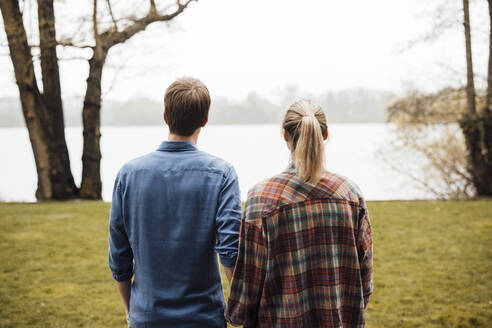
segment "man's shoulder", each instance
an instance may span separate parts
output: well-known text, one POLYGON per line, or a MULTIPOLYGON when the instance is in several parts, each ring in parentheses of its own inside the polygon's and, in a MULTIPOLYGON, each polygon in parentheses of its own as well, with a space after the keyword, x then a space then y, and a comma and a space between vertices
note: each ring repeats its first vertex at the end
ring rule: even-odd
MULTIPOLYGON (((178 160, 174 159, 172 166, 168 168, 171 170, 179 169, 182 164, 181 169, 200 170, 217 173, 225 176, 231 174, 231 172, 235 172, 233 165, 221 158, 203 151, 199 151, 194 153, 192 158, 182 159, 178 160)), ((165 164, 163 167, 163 161, 170 165, 169 158, 163 159, 161 153, 157 151, 154 151, 127 161, 120 169, 118 174, 123 175, 144 169, 147 170, 157 169, 159 170, 166 169, 165 164)))
POLYGON ((204 166, 204 167, 219 171, 226 175, 230 174, 231 171, 234 171, 234 168, 232 164, 221 158, 215 155, 213 155, 204 151, 200 151, 197 155, 198 155, 198 159, 204 166))
POLYGON ((120 174, 124 174, 135 170, 145 166, 149 164, 155 157, 154 152, 152 152, 137 157, 130 160, 129 160, 123 164, 119 171, 120 174))

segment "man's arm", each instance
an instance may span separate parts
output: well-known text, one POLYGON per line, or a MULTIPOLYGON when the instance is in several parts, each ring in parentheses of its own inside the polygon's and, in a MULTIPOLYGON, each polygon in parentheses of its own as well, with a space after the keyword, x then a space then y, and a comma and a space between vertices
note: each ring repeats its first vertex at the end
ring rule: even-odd
POLYGON ((231 167, 224 177, 222 182, 216 219, 217 242, 215 250, 219 255, 222 264, 229 280, 232 275, 238 252, 238 238, 241 219, 241 205, 238 178, 234 168, 231 167))
POLYGON ((133 275, 133 254, 126 231, 123 218, 123 207, 120 186, 120 176, 118 172, 114 186, 110 213, 109 228, 109 239, 108 260, 112 275, 115 280, 122 299, 124 308, 127 315, 129 311, 129 304, 131 285, 131 279, 133 275))
POLYGON ((116 281, 116 284, 121 297, 125 312, 126 315, 130 314, 129 313, 129 306, 131 291, 131 280, 123 282, 120 282, 116 281))

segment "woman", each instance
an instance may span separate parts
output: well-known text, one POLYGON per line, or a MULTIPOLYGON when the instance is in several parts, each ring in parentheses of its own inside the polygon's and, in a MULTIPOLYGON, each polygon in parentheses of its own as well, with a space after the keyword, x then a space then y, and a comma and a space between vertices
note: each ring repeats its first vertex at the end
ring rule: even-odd
POLYGON ((291 163, 284 172, 258 184, 249 191, 242 221, 238 259, 234 271, 226 316, 232 324, 250 327, 361 327, 365 325, 364 314, 372 289, 372 241, 369 217, 364 200, 357 186, 345 177, 325 171, 324 166, 324 141, 328 136, 326 118, 321 108, 312 101, 302 100, 290 106, 285 115, 282 126, 284 138, 291 153, 291 163))

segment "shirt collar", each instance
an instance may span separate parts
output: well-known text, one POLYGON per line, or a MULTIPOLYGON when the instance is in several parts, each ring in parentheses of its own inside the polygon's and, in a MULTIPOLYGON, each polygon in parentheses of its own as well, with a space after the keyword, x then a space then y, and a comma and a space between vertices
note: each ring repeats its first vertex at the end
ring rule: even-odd
POLYGON ((294 173, 295 175, 296 171, 295 164, 292 162, 291 161, 284 171, 286 173, 294 173))
POLYGON ((159 146, 157 150, 160 151, 180 152, 181 151, 190 151, 197 150, 196 146, 193 142, 189 141, 163 141, 159 146))

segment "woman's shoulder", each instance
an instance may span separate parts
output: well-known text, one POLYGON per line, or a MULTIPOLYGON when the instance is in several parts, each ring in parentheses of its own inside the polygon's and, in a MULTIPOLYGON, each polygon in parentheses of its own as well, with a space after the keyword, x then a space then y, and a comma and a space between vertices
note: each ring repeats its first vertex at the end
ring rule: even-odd
POLYGON ((281 173, 263 180, 253 186, 248 192, 245 207, 245 213, 247 213, 249 218, 261 218, 262 215, 276 208, 281 202, 284 192, 285 187, 288 181, 288 177, 283 173, 281 173))
POLYGON ((277 200, 281 197, 286 185, 288 185, 292 177, 291 175, 284 171, 284 172, 265 179, 254 185, 248 192, 248 198, 259 198, 266 201, 269 200, 277 200))
POLYGON ((364 198, 360 188, 354 181, 343 175, 336 173, 326 171, 322 178, 320 182, 320 189, 325 189, 323 190, 326 194, 330 194, 332 197, 356 203, 360 203, 363 202, 364 198))

